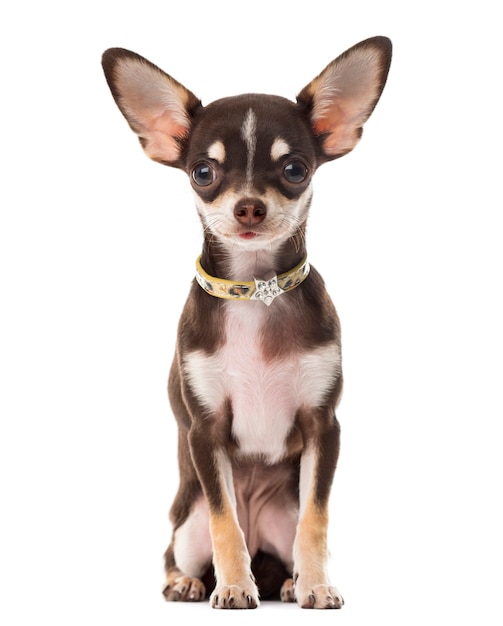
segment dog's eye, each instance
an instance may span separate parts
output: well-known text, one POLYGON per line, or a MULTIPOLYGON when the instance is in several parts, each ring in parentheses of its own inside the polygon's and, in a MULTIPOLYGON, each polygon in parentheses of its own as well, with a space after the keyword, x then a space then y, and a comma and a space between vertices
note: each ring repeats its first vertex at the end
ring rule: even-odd
POLYGON ((192 171, 192 177, 195 183, 199 186, 203 187, 211 185, 216 179, 216 173, 214 169, 210 164, 206 163, 200 163, 195 166, 192 171))
POLYGON ((283 172, 285 177, 288 182, 296 184, 301 183, 306 179, 308 175, 308 171, 306 167, 302 162, 297 160, 294 160, 287 163, 284 168, 283 172))

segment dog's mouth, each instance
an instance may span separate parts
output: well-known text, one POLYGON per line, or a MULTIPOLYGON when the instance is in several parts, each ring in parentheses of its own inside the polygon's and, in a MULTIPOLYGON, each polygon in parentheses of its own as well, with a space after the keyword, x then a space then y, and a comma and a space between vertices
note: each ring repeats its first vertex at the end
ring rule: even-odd
POLYGON ((222 228, 217 225, 213 224, 209 228, 214 235, 223 241, 232 242, 238 245, 247 246, 262 246, 273 243, 279 239, 284 239, 292 234, 291 230, 287 228, 276 229, 270 228, 267 229, 262 226, 247 230, 244 228, 222 228))
POLYGON ((240 233, 239 232, 239 236, 241 239, 248 240, 254 239, 255 237, 259 236, 259 233, 252 231, 248 231, 240 233))

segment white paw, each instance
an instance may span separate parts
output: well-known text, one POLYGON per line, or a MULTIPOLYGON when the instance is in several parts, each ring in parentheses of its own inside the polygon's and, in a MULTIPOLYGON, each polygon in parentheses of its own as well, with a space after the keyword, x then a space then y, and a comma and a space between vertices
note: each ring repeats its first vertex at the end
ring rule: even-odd
POLYGON ((303 583, 299 576, 295 584, 295 595, 297 603, 303 608, 328 609, 340 609, 344 603, 342 596, 336 587, 324 584, 311 585, 303 583))
POLYGON ((204 584, 197 578, 182 575, 175 578, 168 578, 163 590, 163 594, 166 600, 169 601, 196 602, 202 600, 205 596, 206 592, 204 584))
POLYGON ((257 608, 259 603, 257 587, 252 583, 245 586, 237 585, 229 585, 217 586, 211 595, 210 599, 210 603, 213 608, 230 609, 246 609, 257 608))

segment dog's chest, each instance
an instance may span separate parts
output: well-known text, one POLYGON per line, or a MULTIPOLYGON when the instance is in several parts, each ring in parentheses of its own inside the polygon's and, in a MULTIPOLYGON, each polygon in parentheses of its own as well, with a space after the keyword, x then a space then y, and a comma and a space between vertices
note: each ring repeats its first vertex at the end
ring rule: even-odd
POLYGON ((276 358, 264 355, 263 332, 269 313, 261 303, 235 302, 228 303, 225 325, 225 343, 213 354, 209 355, 202 351, 195 351, 185 356, 184 371, 192 390, 206 409, 218 418, 225 404, 230 402, 232 410, 232 435, 238 443, 240 452, 245 455, 258 455, 268 462, 275 463, 286 454, 286 441, 294 423, 296 413, 299 407, 319 406, 340 370, 340 352, 335 343, 304 351, 288 351, 276 358))

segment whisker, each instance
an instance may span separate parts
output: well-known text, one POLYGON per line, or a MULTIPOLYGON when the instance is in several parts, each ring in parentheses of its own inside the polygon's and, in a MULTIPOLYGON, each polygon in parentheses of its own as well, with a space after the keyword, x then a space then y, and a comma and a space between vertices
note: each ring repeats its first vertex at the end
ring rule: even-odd
POLYGON ((284 214, 282 217, 280 224, 286 230, 293 232, 289 239, 293 243, 296 252, 299 252, 302 247, 305 247, 306 241, 305 233, 301 227, 304 221, 295 216, 284 214))

